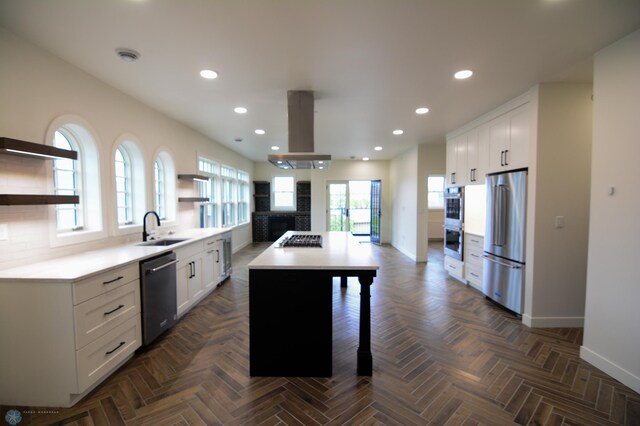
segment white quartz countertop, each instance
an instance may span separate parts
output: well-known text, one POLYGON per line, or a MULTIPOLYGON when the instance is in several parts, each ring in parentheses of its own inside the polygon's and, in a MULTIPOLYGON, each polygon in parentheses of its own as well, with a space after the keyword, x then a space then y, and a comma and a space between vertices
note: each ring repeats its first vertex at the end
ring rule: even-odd
POLYGON ((229 229, 211 228, 196 228, 188 230, 180 231, 162 238, 175 239, 185 239, 185 241, 168 246, 144 246, 139 243, 131 243, 94 250, 40 262, 36 262, 18 267, 0 270, 0 282, 24 280, 25 281, 48 281, 57 282, 62 281, 66 282, 80 280, 101 272, 168 252, 195 242, 230 231, 229 229))
POLYGON ((278 240, 252 261, 248 264, 249 269, 302 269, 325 270, 376 270, 380 268, 371 256, 369 244, 361 245, 349 232, 311 232, 289 231, 280 239, 296 234, 322 235, 323 243, 322 248, 306 247, 302 248, 294 247, 278 247, 278 240))

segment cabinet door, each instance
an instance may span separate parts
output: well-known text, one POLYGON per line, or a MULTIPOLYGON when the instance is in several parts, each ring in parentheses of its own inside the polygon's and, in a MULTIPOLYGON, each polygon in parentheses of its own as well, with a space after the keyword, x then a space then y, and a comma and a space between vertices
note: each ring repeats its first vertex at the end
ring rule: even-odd
POLYGON ((508 125, 506 116, 501 116, 489 122, 489 172, 496 172, 505 169, 505 161, 504 163, 505 150, 507 150, 508 136, 508 125))
POLYGON ((467 173, 467 150, 468 138, 469 134, 466 133, 457 138, 456 143, 456 169, 455 180, 454 185, 459 186, 465 186, 468 182, 467 173))
POLYGON ((180 262, 177 271, 177 312, 178 316, 185 312, 189 307, 189 292, 188 287, 192 269, 189 259, 180 262))
POLYGON ((488 124, 483 124, 477 128, 477 158, 476 169, 474 173, 474 183, 481 184, 485 184, 485 175, 489 172, 490 166, 489 167, 490 157, 490 128, 488 124))
POLYGON ((530 111, 529 104, 525 104, 515 109, 507 114, 507 119, 509 131, 509 142, 506 155, 506 169, 516 169, 528 166, 528 154, 530 134, 531 133, 530 124, 530 111))
POLYGON ((203 257, 203 261, 202 268, 203 272, 202 274, 204 291, 208 291, 215 287, 219 281, 219 253, 218 244, 214 244, 208 246, 203 257))
POLYGON ((467 133, 466 162, 466 169, 465 183, 471 184, 475 184, 478 179, 478 161, 479 155, 478 132, 477 128, 467 133))
POLYGON ((457 138, 447 140, 446 159, 446 186, 453 186, 455 181, 456 165, 457 153, 456 149, 457 145, 457 138))
POLYGON ((201 297, 204 291, 203 282, 203 266, 202 255, 198 255, 191 258, 191 262, 192 273, 190 278, 188 282, 189 302, 192 305, 197 299, 201 297))

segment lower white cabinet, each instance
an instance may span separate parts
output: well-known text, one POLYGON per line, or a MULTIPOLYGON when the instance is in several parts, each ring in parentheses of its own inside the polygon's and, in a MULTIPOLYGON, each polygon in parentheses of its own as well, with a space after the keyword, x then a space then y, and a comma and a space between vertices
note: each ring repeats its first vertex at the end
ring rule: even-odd
POLYGON ((135 263, 111 269, 79 281, 22 280, 18 281, 4 280, 0 283, 0 298, 3 302, 0 312, 0 391, 0 402, 7 405, 68 407, 74 404, 134 354, 135 350, 141 346, 141 329, 139 275, 139 265, 135 263))
POLYGON ((465 279, 471 286, 481 291, 482 291, 483 281, 483 244, 484 240, 483 237, 466 233, 465 236, 465 252, 464 256, 465 260, 465 279))
POLYGON ((464 263, 461 261, 453 258, 449 256, 444 256, 444 266, 446 271, 453 277, 461 281, 464 281, 464 263))

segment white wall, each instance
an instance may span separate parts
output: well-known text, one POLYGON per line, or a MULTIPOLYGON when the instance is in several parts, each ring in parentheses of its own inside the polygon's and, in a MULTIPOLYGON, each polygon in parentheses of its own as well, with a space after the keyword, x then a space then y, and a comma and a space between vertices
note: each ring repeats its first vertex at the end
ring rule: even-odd
MULTIPOLYGON (((391 198, 393 221, 391 242, 393 246, 407 256, 415 260, 425 261, 426 257, 418 260, 417 246, 418 240, 418 200, 419 196, 418 189, 418 181, 419 147, 414 147, 393 159, 390 164, 391 198)), ((422 233, 424 238, 424 224, 422 233)))
POLYGON ((531 260, 527 265, 529 275, 525 292, 525 310, 522 321, 532 327, 578 327, 583 326, 589 225, 589 199, 591 156, 592 103, 592 84, 547 83, 537 86, 537 103, 537 134, 532 147, 535 152, 531 155, 529 181, 529 224, 533 226, 533 238, 526 250, 533 250, 531 260), (556 216, 564 216, 565 224, 564 228, 555 228, 556 216))
POLYGON ((592 175, 586 303, 584 338, 581 357, 640 393, 640 284, 638 261, 640 250, 640 168, 640 85, 637 80, 640 73, 640 32, 639 30, 595 54, 594 86, 592 175), (614 194, 608 193, 611 187, 615 188, 614 194))
POLYGON ((417 234, 416 261, 427 261, 427 256, 428 242, 429 238, 443 239, 444 210, 429 210, 427 204, 427 179, 429 175, 445 175, 446 171, 446 142, 443 140, 438 143, 421 144, 418 148, 418 165, 417 208, 418 214, 417 225, 417 234))
POLYGON ((381 243, 387 243, 391 242, 391 211, 389 169, 389 161, 363 161, 333 160, 330 167, 325 170, 281 170, 267 162, 255 163, 253 180, 271 181, 273 176, 295 176, 297 180, 306 180, 311 182, 311 230, 319 232, 325 231, 327 227, 326 211, 327 207, 327 193, 326 189, 328 181, 345 180, 381 180, 381 187, 382 191, 381 198, 381 243))
MULTIPOLYGON (((48 238, 51 206, 0 206, 0 224, 9 224, 9 241, 0 241, 1 252, 0 269, 30 262, 34 259, 42 260, 139 238, 139 233, 118 237, 114 236, 112 226, 115 221, 111 155, 114 142, 125 133, 133 135, 139 141, 146 166, 147 185, 147 206, 152 206, 152 164, 154 153, 162 146, 171 153, 178 173, 194 173, 197 169, 197 154, 204 154, 221 162, 253 174, 253 162, 246 159, 174 120, 163 115, 52 55, 0 28, 0 91, 2 98, 0 105, 0 136, 45 144, 45 134, 51 122, 61 115, 70 114, 80 117, 89 124, 98 145, 103 189, 103 208, 110 237, 94 242, 63 247, 51 248, 48 238)), ((2 193, 37 192, 52 193, 53 189, 48 166, 41 161, 2 155, 0 159, 0 184, 2 193)), ((197 226, 198 218, 194 204, 179 203, 176 228, 197 226)), ((236 247, 246 244, 251 238, 250 225, 234 229, 234 243, 236 247)), ((191 183, 178 183, 178 195, 194 191, 191 183)))

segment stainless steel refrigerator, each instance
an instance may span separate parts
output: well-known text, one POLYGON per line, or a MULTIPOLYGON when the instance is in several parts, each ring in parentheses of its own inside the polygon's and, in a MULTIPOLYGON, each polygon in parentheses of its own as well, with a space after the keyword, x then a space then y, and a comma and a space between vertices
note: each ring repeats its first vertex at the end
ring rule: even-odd
POLYGON ((527 196, 527 169, 487 175, 486 182, 487 208, 484 244, 484 262, 483 291, 486 296, 518 314, 522 314, 523 310, 525 271, 526 200, 527 196))

